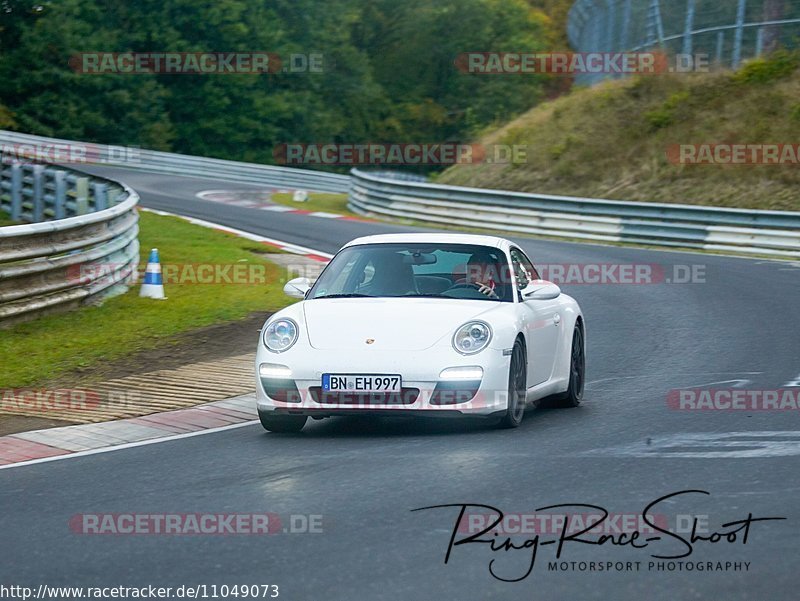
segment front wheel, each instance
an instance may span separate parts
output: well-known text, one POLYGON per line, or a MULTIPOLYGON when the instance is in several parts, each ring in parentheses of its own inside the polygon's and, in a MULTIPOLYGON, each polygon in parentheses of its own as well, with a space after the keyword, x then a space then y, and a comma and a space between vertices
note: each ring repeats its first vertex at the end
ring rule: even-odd
POLYGON ((281 415, 270 412, 264 412, 258 411, 260 421, 265 430, 276 433, 295 433, 301 431, 307 420, 307 416, 297 415, 281 415))
POLYGON ((580 325, 576 325, 573 336, 570 359, 570 367, 569 386, 567 391, 556 398, 557 406, 567 408, 578 407, 583 399, 585 382, 585 353, 583 332, 580 325))
POLYGON ((513 348, 510 364, 509 373, 508 396, 508 406, 505 414, 501 419, 499 423, 499 427, 509 429, 518 427, 522 422, 526 405, 526 397, 527 363, 523 346, 518 340, 513 348))

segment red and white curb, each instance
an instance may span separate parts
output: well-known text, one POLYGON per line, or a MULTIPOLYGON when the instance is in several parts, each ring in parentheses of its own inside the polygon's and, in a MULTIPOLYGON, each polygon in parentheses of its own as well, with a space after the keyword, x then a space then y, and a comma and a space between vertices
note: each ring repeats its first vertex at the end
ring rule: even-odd
POLYGON ((164 216, 176 217, 195 225, 229 233, 257 242, 280 249, 286 252, 307 257, 314 260, 322 262, 327 262, 334 256, 331 254, 275 239, 262 236, 241 230, 204 220, 180 215, 164 211, 140 207, 138 210, 152 213, 164 216))
POLYGON ((69 426, 19 433, 0 437, 0 470, 56 460, 124 449, 241 427, 257 423, 255 393, 178 410, 107 422, 69 426))
MULTIPOLYGON (((226 195, 231 195, 236 191, 224 190, 206 190, 196 194, 197 197, 203 200, 234 206, 281 213, 296 214, 319 218, 366 222, 372 221, 365 218, 329 212, 319 211, 311 211, 278 204, 268 200, 237 199, 233 197, 229 198, 226 195)), ((283 193, 287 193, 292 191, 283 189, 275 189, 268 192, 283 193)))

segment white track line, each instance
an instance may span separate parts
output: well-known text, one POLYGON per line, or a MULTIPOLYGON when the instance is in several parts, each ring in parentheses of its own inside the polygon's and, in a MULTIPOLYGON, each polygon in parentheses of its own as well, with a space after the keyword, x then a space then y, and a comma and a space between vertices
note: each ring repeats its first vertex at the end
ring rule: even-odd
POLYGON ((224 231, 230 233, 258 242, 264 242, 278 246, 291 253, 304 255, 311 254, 329 258, 333 258, 332 254, 287 242, 262 236, 216 223, 204 220, 159 210, 139 207, 139 211, 144 211, 164 216, 176 217, 199 226, 224 231))
POLYGON ((296 210, 294 208, 278 205, 271 205, 267 206, 261 207, 261 210, 267 211, 278 212, 292 212, 296 210))

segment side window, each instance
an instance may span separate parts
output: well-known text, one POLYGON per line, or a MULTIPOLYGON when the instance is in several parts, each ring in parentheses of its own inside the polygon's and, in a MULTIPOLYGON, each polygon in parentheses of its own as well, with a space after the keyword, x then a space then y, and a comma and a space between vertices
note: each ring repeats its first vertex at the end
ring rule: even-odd
POLYGON ((512 248, 510 254, 514 271, 514 275, 517 283, 518 289, 522 290, 532 281, 540 279, 536 269, 524 253, 520 249, 512 248))

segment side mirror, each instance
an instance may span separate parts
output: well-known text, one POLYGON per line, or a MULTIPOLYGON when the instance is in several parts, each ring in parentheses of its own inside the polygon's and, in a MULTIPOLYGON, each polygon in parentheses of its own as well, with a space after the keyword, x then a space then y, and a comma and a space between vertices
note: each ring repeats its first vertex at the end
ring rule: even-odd
POLYGON ((304 299, 311 287, 311 283, 309 279, 305 277, 299 277, 293 279, 286 283, 283 289, 285 294, 293 298, 304 299))
POLYGON ((561 290, 559 286, 551 282, 541 280, 537 280, 529 283, 527 287, 520 292, 524 301, 531 300, 550 300, 558 298, 561 294, 561 290))

